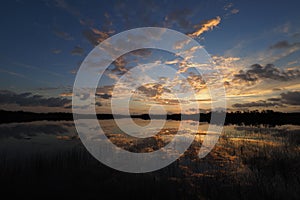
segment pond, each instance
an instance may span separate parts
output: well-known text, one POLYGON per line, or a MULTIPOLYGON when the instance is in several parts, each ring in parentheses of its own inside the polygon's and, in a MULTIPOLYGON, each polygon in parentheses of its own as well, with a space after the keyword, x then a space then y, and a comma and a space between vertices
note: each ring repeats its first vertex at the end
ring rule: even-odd
MULTIPOLYGON (((139 153, 156 151, 170 142, 176 134, 183 134, 189 137, 194 137, 194 142, 183 155, 169 166, 154 172, 142 174, 133 174, 117 171, 102 164, 94 158, 83 146, 72 121, 39 121, 33 122, 0 124, 0 156, 1 186, 4 192, 18 190, 35 195, 44 193, 54 197, 62 192, 74 197, 87 195, 91 197, 106 196, 119 198, 128 195, 135 195, 145 199, 162 198, 191 198, 195 199, 226 198, 267 198, 280 197, 295 198, 300 195, 300 175, 299 171, 300 161, 300 126, 293 125, 271 126, 262 125, 254 126, 225 125, 218 142, 210 153, 204 158, 197 157, 205 136, 214 133, 207 133, 209 124, 201 122, 196 132, 186 128, 183 132, 177 133, 181 121, 167 120, 163 127, 157 134, 145 139, 138 139, 124 133, 113 120, 98 120, 106 135, 112 143, 128 151, 139 153), (116 189, 123 192, 114 193, 116 189)), ((150 121, 139 119, 134 119, 135 123, 145 127, 150 121)), ((157 131, 154 126, 153 130, 145 129, 145 131, 157 131)), ((185 121, 193 125, 191 121, 185 121)))

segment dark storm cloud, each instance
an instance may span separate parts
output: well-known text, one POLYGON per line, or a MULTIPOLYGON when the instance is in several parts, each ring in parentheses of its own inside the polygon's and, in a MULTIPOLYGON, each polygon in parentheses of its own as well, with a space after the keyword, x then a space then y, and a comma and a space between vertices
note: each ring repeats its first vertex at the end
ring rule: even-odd
POLYGON ((234 75, 234 79, 236 80, 240 80, 248 82, 255 82, 259 80, 260 79, 271 79, 281 81, 285 81, 299 78, 300 76, 300 71, 298 70, 282 70, 276 67, 272 64, 267 64, 266 66, 262 66, 258 64, 254 64, 247 70, 246 71, 240 70, 239 73, 234 75))
POLYGON ((294 91, 296 92, 291 92, 283 93, 279 94, 281 95, 281 101, 286 104, 293 105, 300 105, 300 92, 298 91, 294 91))
POLYGON ((300 45, 300 43, 299 42, 291 43, 287 42, 289 41, 284 40, 282 41, 280 41, 274 44, 269 47, 271 49, 281 49, 295 47, 299 47, 300 45))
POLYGON ((24 93, 18 94, 11 91, 4 90, 0 90, 0 104, 16 104, 22 106, 38 106, 57 107, 63 107, 67 104, 71 103, 71 100, 64 98, 53 98, 55 97, 45 98, 40 95, 34 95, 31 93, 24 93))

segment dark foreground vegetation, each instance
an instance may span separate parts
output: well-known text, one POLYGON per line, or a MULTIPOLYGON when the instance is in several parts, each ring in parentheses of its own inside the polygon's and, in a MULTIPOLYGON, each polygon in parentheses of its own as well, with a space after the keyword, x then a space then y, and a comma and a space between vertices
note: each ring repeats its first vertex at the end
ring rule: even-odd
MULTIPOLYGON (((300 113, 280 113, 269 111, 262 112, 227 113, 226 123, 249 125, 239 127, 244 128, 242 134, 238 135, 233 131, 224 132, 213 150, 203 159, 198 159, 198 153, 201 143, 195 141, 182 157, 170 165, 155 172, 140 174, 130 174, 117 171, 102 164, 90 155, 82 145, 63 151, 54 151, 46 154, 37 152, 26 156, 9 154, 0 151, 0 191, 2 195, 11 199, 17 198, 42 199, 125 199, 300 199, 300 135, 299 130, 279 129, 271 128, 272 126, 286 124, 299 124, 300 113), (267 125, 251 126, 258 124, 269 124, 267 125)), ((18 112, 0 111, 0 123, 11 122, 21 122, 43 120, 73 120, 71 113, 51 113, 41 114, 26 112, 18 112)), ((200 115, 200 121, 209 121, 210 113, 200 115)), ((167 119, 180 120, 180 115, 169 115, 167 119)), ((112 115, 97 115, 101 119, 112 119, 112 115)), ((131 117, 149 119, 149 115, 137 115, 131 117)), ((58 134, 64 134, 65 130, 58 134)))
MULTIPOLYGON (((240 111, 227 113, 226 114, 225 124, 252 125, 264 124, 271 125, 282 125, 287 124, 300 125, 300 113, 284 113, 268 110, 259 112, 260 111, 238 112, 240 111)), ((0 123, 22 122, 39 121, 43 120, 54 121, 69 120, 73 120, 73 113, 38 113, 18 111, 8 111, 0 110, 0 123)), ((168 120, 180 120, 185 119, 198 120, 202 122, 210 122, 212 113, 201 113, 199 114, 189 115, 173 114, 166 115, 168 120)), ((97 114, 97 118, 100 120, 104 119, 123 118, 129 117, 120 115, 114 116, 110 114, 97 114)), ((148 114, 144 114, 140 115, 131 115, 132 118, 138 118, 146 120, 150 119, 150 117, 148 114)), ((156 115, 150 116, 153 119, 164 119, 166 116, 156 115)), ((81 115, 77 117, 84 118, 93 118, 89 115, 81 115)), ((223 113, 216 112, 215 115, 219 115, 223 113)))
POLYGON ((220 142, 206 158, 199 159, 196 152, 197 144, 193 145, 185 155, 169 166, 158 171, 144 174, 132 174, 120 172, 103 165, 95 159, 82 147, 77 147, 68 151, 54 153, 45 155, 37 153, 29 157, 16 156, 10 159, 4 152, 0 156, 0 180, 1 194, 10 197, 25 197, 31 199, 51 198, 56 199, 66 198, 101 199, 299 199, 300 193, 300 157, 299 152, 293 150, 297 146, 289 147, 271 148, 267 146, 260 146, 243 143, 230 143, 229 138, 223 137, 220 142))

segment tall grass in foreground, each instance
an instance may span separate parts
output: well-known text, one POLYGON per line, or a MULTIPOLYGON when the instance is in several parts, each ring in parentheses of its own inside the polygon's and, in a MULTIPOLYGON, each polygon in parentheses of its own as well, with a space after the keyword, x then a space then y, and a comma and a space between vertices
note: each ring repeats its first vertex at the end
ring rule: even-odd
POLYGON ((141 174, 131 174, 115 171, 95 160, 83 147, 77 147, 67 151, 44 154, 36 154, 26 158, 21 156, 11 159, 4 153, 0 153, 0 190, 2 194, 6 193, 11 196, 21 196, 42 198, 47 197, 62 197, 77 198, 81 196, 87 199, 104 199, 109 198, 130 199, 254 199, 300 199, 300 158, 299 143, 295 142, 299 135, 282 132, 271 133, 260 132, 256 133, 250 132, 244 132, 243 138, 239 141, 233 140, 226 133, 221 137, 219 143, 207 157, 200 159, 196 155, 201 144, 195 141, 185 155, 171 165, 156 172, 141 174), (261 137, 261 141, 265 141, 269 133, 280 143, 254 142, 246 138, 254 135, 261 137))
POLYGON ((239 141, 231 140, 226 134, 222 137, 221 142, 224 148, 230 154, 235 156, 240 162, 244 172, 236 175, 236 179, 239 184, 244 184, 246 183, 257 188, 256 190, 260 197, 264 199, 300 199, 300 173, 299 169, 300 165, 300 134, 299 130, 293 131, 288 131, 284 129, 275 131, 274 129, 264 128, 258 128, 255 132, 251 131, 244 131, 244 140, 239 141), (254 135, 259 137, 257 142, 246 139, 254 135))

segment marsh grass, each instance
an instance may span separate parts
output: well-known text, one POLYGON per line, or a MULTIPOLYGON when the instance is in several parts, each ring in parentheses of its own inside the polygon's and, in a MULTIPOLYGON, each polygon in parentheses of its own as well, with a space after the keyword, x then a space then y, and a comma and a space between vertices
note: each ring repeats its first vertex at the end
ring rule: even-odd
POLYGON ((185 155, 172 164, 156 172, 141 174, 130 174, 117 171, 102 164, 90 155, 82 145, 66 151, 45 154, 37 153, 28 157, 18 155, 11 158, 4 152, 0 153, 0 186, 2 194, 7 194, 13 197, 50 198, 75 198, 82 197, 86 199, 297 199, 300 195, 300 154, 298 141, 299 137, 298 132, 294 132, 282 130, 276 131, 272 129, 262 128, 253 131, 245 129, 243 133, 231 132, 223 134, 213 151, 205 158, 199 160, 197 153, 202 143, 194 142, 185 155))

